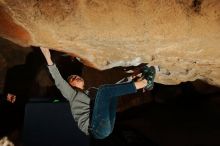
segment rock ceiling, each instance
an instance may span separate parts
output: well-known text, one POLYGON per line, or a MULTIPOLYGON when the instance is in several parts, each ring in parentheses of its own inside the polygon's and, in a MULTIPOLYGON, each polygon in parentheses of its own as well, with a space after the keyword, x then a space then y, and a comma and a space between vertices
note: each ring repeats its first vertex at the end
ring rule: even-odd
POLYGON ((0 0, 0 36, 18 44, 22 46, 43 46, 66 52, 81 58, 84 63, 92 67, 102 70, 118 66, 127 66, 136 65, 140 63, 146 63, 157 66, 157 71, 156 82, 164 84, 176 84, 186 81, 192 81, 198 79, 208 82, 210 84, 220 86, 220 0, 121 0, 24 0, 0 0))

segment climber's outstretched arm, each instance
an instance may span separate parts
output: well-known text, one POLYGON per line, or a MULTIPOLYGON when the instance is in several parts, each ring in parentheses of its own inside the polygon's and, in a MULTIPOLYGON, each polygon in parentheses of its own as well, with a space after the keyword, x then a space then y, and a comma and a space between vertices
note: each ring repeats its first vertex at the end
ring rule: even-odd
POLYGON ((41 50, 46 60, 48 65, 53 65, 53 62, 51 58, 50 50, 49 49, 44 47, 40 47, 41 50))

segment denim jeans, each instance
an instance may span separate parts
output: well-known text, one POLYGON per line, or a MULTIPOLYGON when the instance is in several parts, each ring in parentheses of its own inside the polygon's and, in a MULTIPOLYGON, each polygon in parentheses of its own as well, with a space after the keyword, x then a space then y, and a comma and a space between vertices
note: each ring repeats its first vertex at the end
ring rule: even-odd
POLYGON ((116 115, 117 105, 117 98, 120 96, 129 94, 134 93, 137 91, 135 87, 134 82, 127 82, 129 83, 112 84, 108 84, 100 86, 97 92, 96 97, 94 103, 93 111, 91 119, 90 131, 94 138, 99 139, 103 139, 110 135, 112 132, 114 127, 116 115))

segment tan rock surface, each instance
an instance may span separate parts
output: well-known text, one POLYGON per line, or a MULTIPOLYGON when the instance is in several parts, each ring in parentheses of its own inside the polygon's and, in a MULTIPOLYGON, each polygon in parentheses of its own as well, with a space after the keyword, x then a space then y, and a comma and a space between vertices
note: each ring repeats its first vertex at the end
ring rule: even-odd
POLYGON ((218 0, 121 0, 31 0, 0 0, 0 36, 24 46, 34 45, 35 46, 44 46, 54 48, 68 52, 80 57, 90 66, 100 69, 105 69, 117 66, 128 66, 137 64, 143 62, 158 66, 158 70, 156 82, 167 84, 177 84, 181 82, 199 79, 203 80, 211 84, 220 86, 220 1, 218 0))

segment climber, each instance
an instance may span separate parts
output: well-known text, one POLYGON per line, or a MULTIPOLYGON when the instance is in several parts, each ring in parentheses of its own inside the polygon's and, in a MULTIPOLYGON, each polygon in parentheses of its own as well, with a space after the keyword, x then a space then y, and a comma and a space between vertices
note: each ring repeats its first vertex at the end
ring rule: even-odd
POLYGON ((69 101, 72 114, 75 121, 77 122, 79 129, 87 135, 91 135, 97 139, 104 139, 112 133, 114 126, 116 116, 116 112, 117 98, 120 96, 129 94, 134 93, 139 89, 143 89, 150 90, 153 88, 153 84, 155 75, 155 67, 149 67, 145 66, 143 70, 141 71, 142 77, 140 77, 138 81, 132 81, 124 83, 113 84, 109 84, 101 85, 97 90, 94 100, 90 99, 89 94, 85 91, 84 87, 85 83, 83 78, 77 75, 72 75, 68 77, 67 81, 64 80, 60 74, 56 66, 53 62, 51 58, 50 50, 48 48, 40 47, 41 50, 47 62, 48 67, 57 87, 61 92, 64 97, 69 101))

